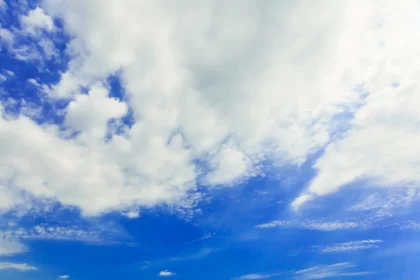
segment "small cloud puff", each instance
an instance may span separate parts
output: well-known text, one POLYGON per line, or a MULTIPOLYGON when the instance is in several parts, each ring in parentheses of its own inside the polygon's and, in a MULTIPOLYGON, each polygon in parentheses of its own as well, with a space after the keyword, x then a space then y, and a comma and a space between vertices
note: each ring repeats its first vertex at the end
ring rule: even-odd
POLYGON ((57 278, 60 279, 68 279, 71 277, 68 275, 61 275, 57 278))
POLYGON ((163 270, 165 271, 161 271, 159 274, 160 277, 168 277, 173 276, 176 274, 167 270, 163 270))

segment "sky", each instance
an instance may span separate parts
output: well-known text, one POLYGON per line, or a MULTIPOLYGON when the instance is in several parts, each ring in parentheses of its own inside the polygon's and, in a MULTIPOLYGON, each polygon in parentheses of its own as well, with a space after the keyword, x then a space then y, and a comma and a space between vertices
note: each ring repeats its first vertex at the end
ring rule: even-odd
POLYGON ((284 279, 299 280, 322 279, 420 279, 420 95, 418 51, 420 47, 420 4, 417 0, 293 1, 107 0, 0 0, 0 279, 10 280, 173 279, 284 279))

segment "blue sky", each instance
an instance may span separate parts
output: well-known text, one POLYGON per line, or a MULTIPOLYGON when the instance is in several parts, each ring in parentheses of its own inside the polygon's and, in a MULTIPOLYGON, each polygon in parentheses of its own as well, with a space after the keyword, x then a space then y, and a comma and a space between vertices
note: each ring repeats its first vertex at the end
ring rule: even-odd
POLYGON ((420 231, 420 112, 418 48, 419 2, 410 0, 398 4, 393 1, 322 1, 315 4, 307 1, 208 1, 62 0, 0 0, 0 279, 21 280, 78 279, 301 279, 419 279, 420 231))

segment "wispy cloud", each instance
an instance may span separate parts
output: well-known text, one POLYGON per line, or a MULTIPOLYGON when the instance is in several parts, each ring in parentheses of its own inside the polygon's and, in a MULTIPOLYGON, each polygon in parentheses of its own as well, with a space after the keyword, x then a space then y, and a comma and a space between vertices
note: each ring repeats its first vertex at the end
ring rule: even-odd
POLYGON ((57 278, 60 279, 68 279, 71 277, 68 275, 61 275, 57 278))
MULTIPOLYGON (((59 240, 76 241, 88 243, 109 244, 120 244, 121 242, 116 241, 118 234, 113 231, 109 231, 105 228, 100 227, 90 228, 81 227, 76 225, 70 226, 50 226, 47 225, 43 226, 37 226, 29 228, 18 227, 5 229, 0 229, 0 240, 9 240, 12 238, 15 240, 30 239, 34 240, 38 239, 59 240)), ((17 243, 11 243, 14 247, 17 251, 17 243)))
POLYGON ((181 261, 197 259, 203 258, 215 252, 219 251, 219 249, 209 248, 203 248, 198 251, 193 253, 178 257, 172 257, 168 260, 173 261, 181 261))
POLYGON ((284 273, 271 273, 269 274, 250 274, 244 275, 233 279, 240 280, 247 280, 264 279, 268 279, 282 275, 286 274, 284 273))
POLYGON ((404 221, 406 222, 402 222, 399 227, 402 230, 420 230, 420 222, 418 221, 404 221))
POLYGON ((350 211, 363 212, 367 212, 377 218, 384 217, 388 217, 393 216, 402 212, 406 210, 415 202, 420 200, 420 189, 408 188, 406 189, 393 189, 380 192, 376 192, 367 196, 349 208, 350 211))
POLYGON ((0 270, 11 270, 30 271, 34 271, 39 269, 35 267, 27 264, 25 263, 17 263, 5 262, 1 262, 0 265, 0 270))
POLYGON ((363 276, 373 274, 375 273, 371 271, 351 271, 355 266, 354 264, 347 262, 341 262, 343 263, 338 263, 330 265, 319 265, 311 267, 306 269, 300 270, 294 273, 296 279, 302 280, 321 279, 337 277, 363 276))
POLYGON ((332 244, 334 245, 324 246, 315 246, 315 248, 319 248, 320 252, 323 253, 334 253, 345 252, 363 250, 377 248, 380 246, 378 245, 384 241, 380 240, 358 240, 356 241, 352 241, 340 243, 332 244))
POLYGON ((360 221, 319 221, 315 220, 297 221, 279 220, 275 220, 277 221, 272 221, 267 223, 256 225, 255 227, 264 229, 273 228, 292 228, 312 230, 323 231, 332 231, 339 230, 352 229, 363 228, 367 226, 366 222, 360 221))

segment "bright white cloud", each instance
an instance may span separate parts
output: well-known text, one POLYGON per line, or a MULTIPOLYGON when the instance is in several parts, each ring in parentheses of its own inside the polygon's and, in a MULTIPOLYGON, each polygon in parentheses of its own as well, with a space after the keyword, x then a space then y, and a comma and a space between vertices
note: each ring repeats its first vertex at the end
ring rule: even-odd
POLYGON ((133 219, 139 218, 140 217, 140 213, 139 211, 131 210, 133 211, 129 211, 123 214, 125 216, 128 218, 133 219))
POLYGON ((176 274, 167 270, 165 270, 160 272, 159 271, 159 276, 164 277, 170 277, 175 275, 176 274))
POLYGON ((358 241, 354 241, 339 243, 327 246, 323 246, 319 247, 320 252, 323 253, 336 253, 354 251, 364 250, 376 248, 379 248, 379 244, 383 242, 382 240, 356 240, 358 241))
POLYGON ((16 263, 4 262, 0 262, 0 270, 10 270, 29 271, 35 271, 39 269, 35 267, 27 264, 25 263, 16 263))
POLYGON ((105 134, 107 127, 107 122, 114 118, 120 118, 127 114, 127 108, 126 104, 117 100, 108 97, 108 89, 102 85, 95 84, 91 88, 88 95, 82 94, 76 96, 74 101, 73 101, 68 105, 66 118, 65 122, 67 126, 83 134, 79 138, 88 144, 96 144, 105 134))
POLYGON ((420 112, 415 104, 420 104, 420 98, 417 77, 420 71, 420 64, 414 59, 420 44, 419 36, 413 36, 418 28, 419 6, 418 1, 407 1, 400 5, 391 1, 387 1, 376 11, 377 17, 381 20, 380 27, 369 33, 370 41, 374 43, 373 48, 364 50, 367 56, 365 70, 360 72, 362 78, 363 89, 367 94, 360 109, 355 112, 355 116, 350 122, 351 128, 342 138, 332 142, 328 145, 323 155, 315 164, 318 174, 308 187, 306 195, 313 197, 328 194, 336 191, 341 187, 356 180, 369 180, 371 185, 390 187, 420 187, 420 175, 418 168, 420 161, 420 151, 417 147, 420 140, 420 112))
POLYGON ((48 15, 45 12, 42 8, 38 7, 34 9, 29 11, 27 15, 21 17, 21 22, 23 29, 27 32, 35 34, 36 30, 41 30, 52 31, 54 28, 54 23, 52 18, 48 15))
MULTIPOLYGON (((65 30, 72 39, 66 49, 72 60, 57 85, 47 85, 49 97, 57 99, 67 98, 71 101, 65 112, 64 127, 40 126, 24 116, 0 120, 0 162, 0 180, 12 183, 13 187, 36 197, 53 198, 65 205, 77 206, 87 215, 96 215, 110 211, 127 212, 135 206, 153 206, 161 204, 192 206, 201 195, 194 194, 198 183, 206 186, 229 185, 265 172, 261 162, 301 164, 312 154, 327 146, 315 167, 320 171, 307 190, 293 203, 296 208, 318 195, 326 194, 355 179, 369 177, 379 184, 386 185, 418 180, 418 153, 409 151, 419 141, 415 124, 419 119, 415 83, 417 75, 414 59, 418 46, 415 36, 415 1, 409 0, 400 5, 391 0, 380 4, 373 1, 342 1, 325 0, 315 4, 304 1, 263 3, 251 0, 245 5, 240 1, 213 1, 206 3, 188 0, 151 4, 146 1, 128 0, 113 0, 102 2, 91 0, 60 1, 46 0, 44 9, 38 7, 21 18, 21 24, 30 34, 40 30, 53 31, 55 17, 62 19, 65 30), (110 98, 106 81, 109 75, 119 75, 127 97, 122 101, 110 98), (345 121, 351 127, 348 133, 336 138, 337 114, 355 113, 354 119, 345 121), (134 125, 127 126, 119 120, 128 112, 128 108, 132 109, 134 125), (110 126, 109 121, 117 122, 122 132, 118 136, 110 126), (368 96, 356 88, 362 84, 368 96), (81 93, 81 88, 88 88, 88 94, 81 93)), ((44 55, 54 56, 54 47, 46 40, 41 46, 44 55)), ((307 228, 337 228, 341 225, 306 225, 307 228)), ((16 57, 28 58, 27 49, 20 49, 16 57)), ((11 196, 8 208, 20 203, 11 196)), ((3 28, 0 36, 12 38, 3 28)))
POLYGON ((318 279, 335 278, 350 277, 370 275, 374 273, 370 271, 355 271, 357 272, 351 271, 356 267, 352 263, 344 262, 342 263, 338 263, 330 265, 320 265, 311 267, 306 269, 300 270, 294 273, 296 279, 305 280, 318 279))

